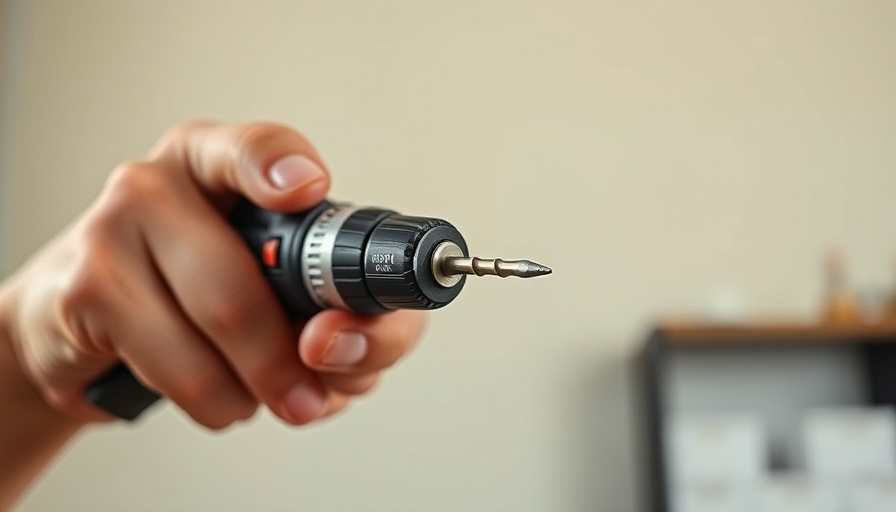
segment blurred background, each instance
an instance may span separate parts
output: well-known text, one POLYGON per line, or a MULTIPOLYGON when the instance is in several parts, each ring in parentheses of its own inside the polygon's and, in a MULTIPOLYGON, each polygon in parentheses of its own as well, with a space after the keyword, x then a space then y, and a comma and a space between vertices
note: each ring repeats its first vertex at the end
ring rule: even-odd
MULTIPOLYGON (((167 127, 187 119, 272 120, 293 125, 314 141, 335 174, 332 197, 451 220, 478 255, 533 259, 554 268, 553 276, 531 280, 481 279, 469 282, 459 300, 434 315, 424 343, 348 413, 310 429, 288 430, 264 414, 235 430, 213 434, 196 427, 170 405, 162 405, 136 425, 96 428, 69 447, 20 505, 24 511, 60 510, 609 511, 649 510, 652 491, 649 430, 666 426, 645 419, 638 358, 655 328, 673 317, 697 326, 746 325, 768 318, 807 324, 810 338, 835 292, 863 297, 877 308, 896 291, 896 5, 889 0, 756 2, 420 1, 130 0, 3 0, 0 141, 0 270, 6 276, 91 202, 116 163, 140 157, 167 127)), ((714 380, 689 385, 713 389, 714 380)), ((761 363, 752 378, 763 380, 761 363)))

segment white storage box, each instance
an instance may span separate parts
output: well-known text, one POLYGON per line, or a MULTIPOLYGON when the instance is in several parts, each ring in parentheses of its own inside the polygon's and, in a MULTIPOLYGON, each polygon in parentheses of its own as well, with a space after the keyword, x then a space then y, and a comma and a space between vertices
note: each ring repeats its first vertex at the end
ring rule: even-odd
POLYGON ((891 408, 851 407, 814 410, 807 414, 804 427, 804 438, 807 469, 815 478, 827 480, 833 483, 844 483, 883 477, 896 476, 896 415, 891 408))
POLYGON ((683 484, 672 490, 672 512, 756 512, 755 501, 756 488, 743 484, 717 483, 689 483, 683 484))
POLYGON ((892 478, 876 479, 856 483, 851 486, 847 494, 848 504, 845 512, 892 512, 896 511, 896 477, 892 478))
POLYGON ((843 495, 837 487, 813 480, 803 475, 771 475, 762 485, 758 495, 758 500, 757 512, 843 512, 843 495))
POLYGON ((701 483, 719 483, 752 484, 760 480, 766 469, 766 437, 760 421, 751 414, 715 414, 681 415, 672 419, 668 430, 669 464, 671 476, 676 484, 701 483))

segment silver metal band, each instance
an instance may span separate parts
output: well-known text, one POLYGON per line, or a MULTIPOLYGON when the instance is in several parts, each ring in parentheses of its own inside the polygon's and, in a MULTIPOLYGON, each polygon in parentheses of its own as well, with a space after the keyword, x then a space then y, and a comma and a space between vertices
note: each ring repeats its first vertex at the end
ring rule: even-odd
POLYGON ((344 222, 361 207, 349 204, 336 204, 319 215, 309 229, 303 242, 301 265, 304 283, 307 291, 316 304, 322 308, 326 309, 330 308, 349 309, 338 292, 333 275, 332 264, 332 255, 337 235, 344 222))
POLYGON ((445 261, 449 258, 463 258, 466 256, 458 245, 450 241, 444 241, 438 245, 433 253, 432 260, 432 268, 433 276, 440 285, 446 288, 454 286, 462 280, 463 274, 456 274, 448 275, 445 271, 444 267, 445 261))

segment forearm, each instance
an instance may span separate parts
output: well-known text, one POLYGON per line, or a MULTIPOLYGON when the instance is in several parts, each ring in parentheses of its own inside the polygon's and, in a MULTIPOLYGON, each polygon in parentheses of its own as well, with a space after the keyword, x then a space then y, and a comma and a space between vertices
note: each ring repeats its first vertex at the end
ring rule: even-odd
POLYGON ((22 495, 30 484, 37 478, 53 457, 80 429, 82 423, 67 417, 51 409, 24 375, 13 347, 13 304, 9 290, 0 285, 0 510, 8 510, 22 495))

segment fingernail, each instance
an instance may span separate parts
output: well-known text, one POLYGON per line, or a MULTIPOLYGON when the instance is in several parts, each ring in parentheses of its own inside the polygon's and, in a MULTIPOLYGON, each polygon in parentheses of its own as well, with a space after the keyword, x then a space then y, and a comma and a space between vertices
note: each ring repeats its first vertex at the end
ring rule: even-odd
POLYGON ((293 190, 301 187, 319 179, 324 176, 324 171, 314 162, 310 159, 301 155, 291 155, 282 158, 271 165, 268 171, 268 179, 274 187, 283 190, 293 190))
POLYGON ((356 332, 339 332, 333 339, 330 346, 322 359, 322 363, 329 366, 347 366, 355 364, 359 362, 366 356, 368 344, 364 335, 356 332))
POLYGON ((323 413, 326 405, 324 398, 320 393, 307 384, 299 384, 288 393, 283 402, 284 415, 291 421, 298 424, 303 424, 315 419, 323 413))

